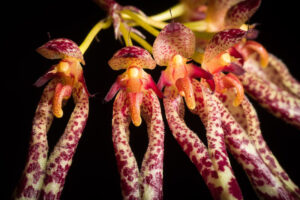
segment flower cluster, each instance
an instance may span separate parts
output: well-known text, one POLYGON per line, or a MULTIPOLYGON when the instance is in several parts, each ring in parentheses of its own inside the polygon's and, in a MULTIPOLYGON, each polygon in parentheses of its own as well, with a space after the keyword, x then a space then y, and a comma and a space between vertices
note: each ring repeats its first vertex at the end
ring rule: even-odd
POLYGON ((114 97, 112 127, 112 140, 120 178, 123 199, 163 199, 164 121, 164 117, 176 141, 198 170, 214 199, 244 199, 229 159, 229 151, 246 173, 253 188, 260 199, 300 199, 300 190, 281 166, 263 138, 257 114, 246 94, 248 94, 270 112, 294 126, 300 128, 300 83, 292 77, 284 63, 265 49, 262 44, 255 41, 256 34, 255 25, 245 24, 260 6, 261 0, 183 0, 171 9, 172 15, 167 11, 150 17, 134 6, 122 6, 113 0, 94 0, 97 4, 107 12, 107 17, 96 24, 80 46, 68 39, 60 38, 51 40, 36 50, 47 59, 60 59, 59 63, 51 67, 49 71, 35 82, 35 86, 41 86, 48 82, 36 111, 27 162, 21 181, 15 192, 15 199, 59 199, 77 146, 88 116, 90 95, 84 80, 82 65, 86 65, 83 55, 100 30, 113 26, 116 39, 123 40, 126 46, 117 51, 107 63, 114 70, 123 70, 103 99, 110 102, 114 97), (54 117, 61 118, 63 114, 62 106, 73 95, 75 107, 64 133, 48 158, 47 133, 54 117), (144 120, 147 125, 148 137, 148 146, 140 169, 130 146, 130 122, 138 128, 144 120), (207 145, 187 126, 184 116, 186 107, 192 113, 198 116, 206 130, 207 145), (158 81, 153 80, 150 73, 157 65, 164 68, 158 81), (142 32, 136 29, 137 25, 155 37, 153 45, 149 44, 142 32), (164 110, 162 115, 160 99, 164 110))

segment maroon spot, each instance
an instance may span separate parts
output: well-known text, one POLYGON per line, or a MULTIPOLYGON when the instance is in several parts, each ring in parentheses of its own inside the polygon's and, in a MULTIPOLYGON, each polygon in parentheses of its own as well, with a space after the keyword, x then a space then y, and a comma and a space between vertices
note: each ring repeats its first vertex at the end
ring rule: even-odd
POLYGON ((221 194, 223 190, 224 189, 220 186, 221 187, 214 187, 216 186, 211 183, 208 183, 207 185, 210 190, 211 193, 214 199, 221 199, 221 194))
POLYGON ((39 163, 35 162, 31 163, 30 163, 27 169, 27 173, 31 173, 33 171, 40 170, 40 166, 39 163))
POLYGON ((237 179, 232 178, 229 183, 229 191, 235 198, 240 200, 243 199, 242 194, 240 190, 239 186, 236 180, 237 179))
POLYGON ((26 188, 25 189, 23 193, 24 197, 31 198, 37 197, 37 195, 38 191, 34 191, 36 190, 31 186, 29 186, 26 188))

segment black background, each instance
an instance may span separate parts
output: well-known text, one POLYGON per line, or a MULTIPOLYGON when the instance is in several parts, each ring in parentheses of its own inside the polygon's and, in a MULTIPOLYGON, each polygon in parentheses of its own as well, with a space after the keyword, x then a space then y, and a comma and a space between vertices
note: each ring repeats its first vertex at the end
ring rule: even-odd
MULTIPOLYGON (((3 52, 1 57, 2 65, 1 81, 4 88, 1 93, 3 118, 2 123, 0 158, 1 180, 0 199, 9 199, 14 188, 24 168, 31 128, 31 124, 37 104, 42 93, 42 88, 34 88, 33 83, 56 61, 49 61, 36 53, 35 49, 49 40, 48 34, 52 38, 66 37, 80 44, 88 32, 97 21, 105 17, 105 12, 91 1, 54 0, 50 1, 13 2, 9 5, 2 5, 1 30, 2 34, 1 45, 3 52)), ((114 40, 113 30, 111 28, 102 32, 98 36, 100 42, 93 42, 85 54, 86 66, 84 66, 84 73, 89 91, 97 95, 90 99, 90 110, 89 119, 81 139, 65 184, 61 199, 121 199, 121 194, 117 169, 112 146, 111 133, 112 102, 103 103, 103 99, 116 77, 122 72, 111 70, 107 63, 115 51, 123 46, 119 41, 114 40)), ((259 23, 260 34, 257 40, 263 44, 268 50, 282 59, 288 66, 293 75, 300 80, 300 75, 298 67, 299 50, 298 15, 297 6, 291 3, 287 4, 282 1, 263 1, 260 10, 251 18, 250 23, 259 23)), ((164 171, 164 199, 211 199, 209 192, 196 169, 174 139, 166 124, 164 171)), ((265 138, 271 149, 296 184, 300 185, 300 165, 298 161, 299 144, 300 138, 299 130, 274 117, 252 101, 257 110, 261 123, 261 127, 265 138)), ((138 128, 131 126, 131 142, 132 148, 140 165, 147 145, 147 137, 146 128, 144 124, 138 128)), ((176 1, 152 1, 133 0, 119 2, 123 5, 129 4, 137 6, 149 15, 163 11, 176 3, 176 1)), ((50 152, 62 133, 73 108, 73 102, 70 101, 64 109, 65 114, 62 119, 55 119, 48 135, 50 152)), ((235 161, 231 159, 234 170, 241 187, 245 199, 257 199, 242 169, 235 161)), ((193 116, 187 112, 186 119, 187 124, 205 141, 205 131, 197 116, 193 116)), ((157 82, 161 68, 157 67, 151 74, 157 82)), ((149 43, 153 43, 153 37, 148 35, 149 43)))

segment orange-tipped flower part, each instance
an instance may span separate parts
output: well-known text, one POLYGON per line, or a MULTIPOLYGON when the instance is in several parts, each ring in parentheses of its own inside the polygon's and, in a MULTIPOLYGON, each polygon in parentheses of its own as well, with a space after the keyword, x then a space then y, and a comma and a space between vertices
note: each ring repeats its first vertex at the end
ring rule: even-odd
POLYGON ((195 36, 193 32, 188 28, 183 25, 184 24, 172 22, 164 27, 155 40, 153 46, 153 56, 157 64, 161 66, 167 66, 170 60, 177 54, 185 58, 190 58, 194 54, 195 48, 195 36))
POLYGON ((147 69, 154 69, 156 65, 156 64, 152 57, 148 51, 140 47, 134 46, 127 46, 117 51, 109 61, 108 63, 110 67, 114 70, 126 69, 130 67, 131 66, 136 66, 147 69))
POLYGON ((183 77, 185 78, 179 78, 176 82, 175 84, 178 90, 179 94, 185 98, 185 100, 186 104, 189 109, 194 109, 196 105, 195 100, 194 92, 192 82, 191 84, 191 79, 187 77, 183 77))
POLYGON ((67 99, 70 98, 72 91, 72 87, 69 85, 64 85, 60 83, 59 82, 56 86, 54 95, 53 100, 52 110, 55 117, 60 118, 63 116, 62 105, 62 101, 67 99))
POLYGON ((234 74, 230 73, 222 77, 222 81, 225 88, 229 88, 234 87, 236 90, 236 97, 233 103, 234 106, 239 106, 241 103, 244 97, 244 89, 242 84, 239 80, 234 74))
POLYGON ((251 41, 247 41, 244 46, 246 49, 251 50, 257 53, 260 57, 260 62, 262 67, 266 67, 268 64, 269 60, 269 56, 267 51, 260 43, 250 40, 251 41))
POLYGON ((129 106, 132 122, 136 127, 140 126, 141 122, 142 122, 140 114, 140 109, 143 99, 144 94, 141 92, 127 92, 127 97, 129 101, 129 106))

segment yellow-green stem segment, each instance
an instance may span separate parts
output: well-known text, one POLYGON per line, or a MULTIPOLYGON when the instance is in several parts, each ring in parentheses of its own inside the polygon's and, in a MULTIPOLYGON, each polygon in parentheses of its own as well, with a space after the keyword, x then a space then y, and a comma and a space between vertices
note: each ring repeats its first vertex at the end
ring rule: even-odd
POLYGON ((157 21, 164 21, 168 20, 181 16, 185 11, 185 6, 181 3, 178 4, 163 12, 150 17, 152 20, 157 21))
POLYGON ((136 34, 134 33, 130 33, 131 38, 138 43, 148 51, 151 53, 152 53, 152 46, 145 40, 136 34))
POLYGON ((110 18, 106 20, 102 20, 97 23, 91 30, 86 37, 82 43, 79 47, 82 53, 83 54, 84 54, 92 42, 95 37, 100 31, 101 29, 105 29, 109 28, 112 22, 112 21, 110 18))
POLYGON ((128 46, 133 46, 130 35, 130 33, 127 29, 123 23, 120 23, 120 27, 119 28, 122 34, 123 38, 125 42, 125 45, 128 46))
POLYGON ((126 14, 131 17, 131 19, 135 21, 137 24, 150 33, 155 36, 158 36, 159 33, 160 32, 148 24, 141 18, 140 17, 138 14, 136 14, 129 10, 122 10, 124 11, 120 11, 125 14, 126 14))

